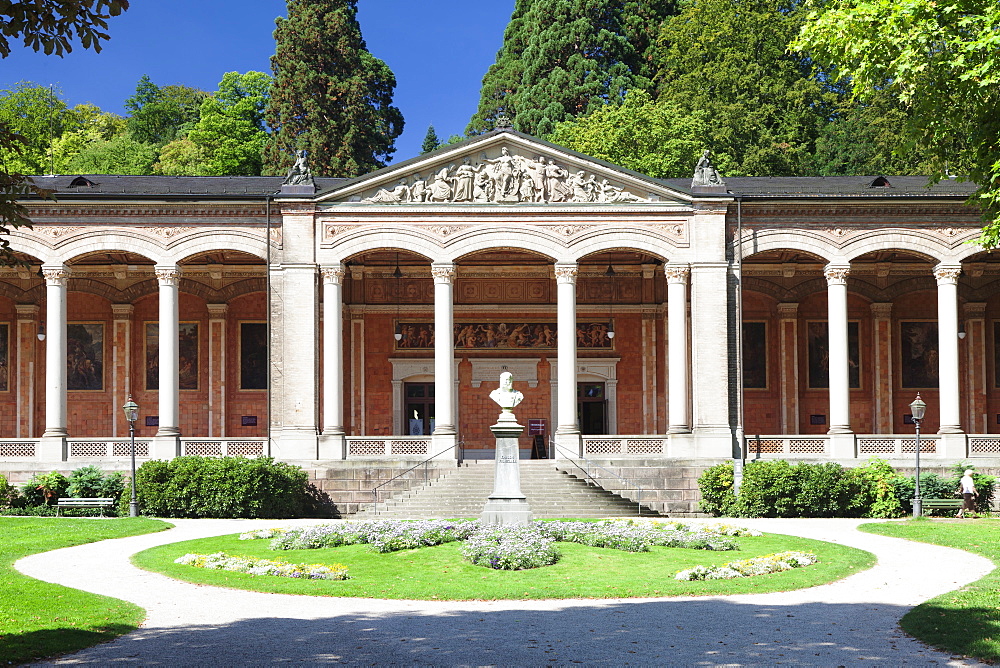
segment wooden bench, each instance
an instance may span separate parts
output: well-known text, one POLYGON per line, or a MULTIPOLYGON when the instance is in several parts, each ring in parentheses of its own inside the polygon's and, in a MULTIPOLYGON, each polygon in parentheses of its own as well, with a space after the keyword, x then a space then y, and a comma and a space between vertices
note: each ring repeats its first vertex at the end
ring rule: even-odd
POLYGON ((933 510, 952 510, 956 511, 962 508, 963 504, 963 499, 949 498, 951 499, 936 498, 938 499, 922 499, 922 510, 923 514, 933 510))
POLYGON ((57 516, 60 516, 61 509, 66 508, 101 508, 101 517, 103 517, 103 508, 114 506, 116 502, 113 498, 60 498, 56 502, 57 516))

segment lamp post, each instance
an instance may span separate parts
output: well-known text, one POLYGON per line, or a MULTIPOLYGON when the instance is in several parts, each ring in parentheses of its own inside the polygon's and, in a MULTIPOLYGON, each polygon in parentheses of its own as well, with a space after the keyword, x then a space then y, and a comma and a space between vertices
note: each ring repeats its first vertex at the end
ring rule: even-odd
POLYGON ((925 414, 926 404, 921 399, 919 393, 916 398, 910 405, 911 413, 911 418, 915 426, 915 444, 916 462, 915 493, 912 502, 912 514, 914 518, 922 517, 922 503, 919 478, 920 474, 920 426, 925 414))
POLYGON ((128 400, 122 407, 129 425, 131 446, 130 450, 131 460, 131 480, 130 517, 138 517, 138 506, 136 494, 136 471, 135 460, 136 456, 135 441, 135 423, 138 417, 139 407, 132 399, 130 394, 128 400))

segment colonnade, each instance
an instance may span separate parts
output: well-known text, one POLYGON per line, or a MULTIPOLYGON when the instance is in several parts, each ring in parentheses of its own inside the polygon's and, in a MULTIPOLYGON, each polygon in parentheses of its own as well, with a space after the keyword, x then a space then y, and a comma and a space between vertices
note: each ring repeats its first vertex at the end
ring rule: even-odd
MULTIPOLYGON (((47 333, 45 341, 46 372, 45 407, 45 429, 42 438, 64 438, 68 436, 67 421, 67 286, 72 269, 65 265, 42 265, 42 272, 46 286, 46 307, 47 333)), ((179 417, 179 286, 181 271, 177 265, 155 265, 154 270, 159 285, 158 402, 159 424, 156 436, 174 438, 180 435, 179 417)))
MULTIPOLYGON (((937 285, 939 397, 940 425, 939 434, 963 433, 960 421, 960 404, 958 300, 958 279, 962 266, 955 264, 937 264, 933 270, 937 285)), ((827 284, 830 424, 828 434, 853 434, 850 420, 850 409, 847 280, 851 268, 849 263, 830 263, 823 269, 827 284)))
MULTIPOLYGON (((577 343, 575 334, 577 323, 576 284, 579 266, 576 262, 560 261, 555 263, 557 326, 557 356, 556 441, 568 449, 578 450, 580 430, 577 420, 577 343)), ((688 286, 691 272, 689 264, 665 264, 664 270, 668 283, 669 404, 668 413, 669 433, 691 433, 689 377, 688 286)), ((343 286, 345 271, 342 265, 320 267, 323 290, 323 416, 322 435, 341 436, 345 434, 343 412, 344 399, 343 286)), ((434 376, 436 416, 433 437, 437 451, 454 444, 457 437, 454 366, 455 346, 453 337, 437 335, 434 344, 434 376)), ((434 285, 434 326, 437 333, 453 332, 455 264, 446 262, 432 262, 431 269, 434 285)))

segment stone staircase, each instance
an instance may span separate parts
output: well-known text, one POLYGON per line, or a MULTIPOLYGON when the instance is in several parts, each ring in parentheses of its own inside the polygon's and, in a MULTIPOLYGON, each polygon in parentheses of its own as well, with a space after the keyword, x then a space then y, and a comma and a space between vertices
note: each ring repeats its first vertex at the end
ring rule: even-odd
MULTIPOLYGON (((494 462, 490 460, 472 460, 423 486, 402 492, 378 504, 377 515, 370 506, 355 514, 351 518, 475 518, 480 516, 488 495, 492 492, 494 479, 494 462)), ((520 465, 521 489, 527 498, 534 518, 593 518, 638 516, 638 505, 618 495, 556 470, 551 460, 521 460, 520 465)), ((656 512, 644 507, 641 516, 660 516, 656 512)))

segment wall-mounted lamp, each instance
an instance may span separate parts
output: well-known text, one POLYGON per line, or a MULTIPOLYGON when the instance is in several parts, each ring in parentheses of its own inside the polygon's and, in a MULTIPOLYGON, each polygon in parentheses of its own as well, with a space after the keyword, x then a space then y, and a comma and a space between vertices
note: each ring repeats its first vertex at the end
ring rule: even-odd
POLYGON ((38 328, 36 336, 39 341, 44 341, 46 337, 45 331, 45 327, 44 323, 40 322, 38 328))
POLYGON ((397 252, 395 268, 392 275, 395 280, 396 314, 396 318, 394 338, 398 343, 402 338, 401 324, 399 321, 401 294, 400 285, 400 280, 403 276, 398 263, 398 254, 397 252))
POLYGON ((609 339, 613 339, 615 337, 613 313, 613 307, 616 296, 615 293, 615 270, 610 262, 604 275, 610 279, 609 319, 607 335, 609 339))
POLYGON ((965 328, 964 321, 960 321, 959 326, 959 330, 957 335, 959 339, 965 339, 966 337, 966 333, 965 328))

